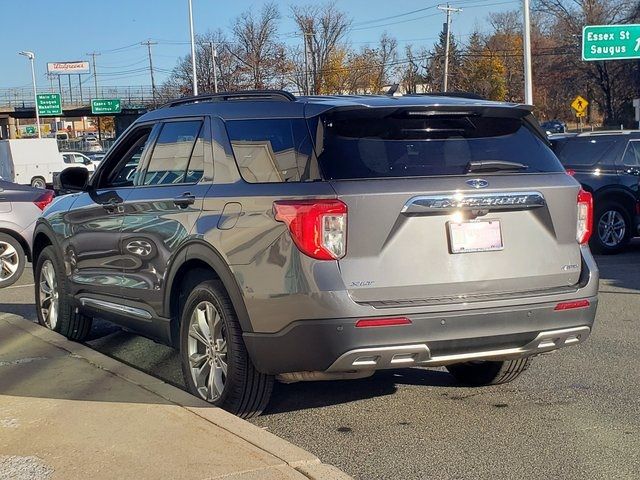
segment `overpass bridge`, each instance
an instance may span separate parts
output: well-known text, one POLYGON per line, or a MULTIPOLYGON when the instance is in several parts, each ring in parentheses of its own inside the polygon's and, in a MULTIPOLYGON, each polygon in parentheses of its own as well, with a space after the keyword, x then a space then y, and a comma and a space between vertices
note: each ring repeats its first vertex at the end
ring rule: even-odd
MULTIPOLYGON (((165 88, 153 91, 150 86, 111 86, 99 87, 97 91, 93 88, 75 84, 72 88, 60 88, 38 89, 38 94, 47 93, 60 93, 62 102, 62 115, 55 117, 41 116, 41 124, 50 119, 78 118, 96 116, 91 110, 91 99, 119 99, 121 103, 121 113, 110 115, 115 117, 116 134, 120 133, 139 116, 171 99, 182 96, 183 92, 169 90, 165 88)), ((0 138, 14 138, 17 126, 17 119, 34 119, 35 124, 35 105, 32 87, 21 87, 17 88, 0 88, 0 138)))

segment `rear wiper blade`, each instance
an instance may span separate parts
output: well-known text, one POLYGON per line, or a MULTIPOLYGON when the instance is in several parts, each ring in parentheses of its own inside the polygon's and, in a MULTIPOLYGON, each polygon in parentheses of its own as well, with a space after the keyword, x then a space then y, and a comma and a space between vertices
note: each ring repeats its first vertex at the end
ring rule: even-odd
POLYGON ((482 161, 472 161, 467 164, 467 173, 478 172, 486 172, 509 171, 516 171, 528 169, 528 166, 521 163, 501 160, 484 160, 482 161))

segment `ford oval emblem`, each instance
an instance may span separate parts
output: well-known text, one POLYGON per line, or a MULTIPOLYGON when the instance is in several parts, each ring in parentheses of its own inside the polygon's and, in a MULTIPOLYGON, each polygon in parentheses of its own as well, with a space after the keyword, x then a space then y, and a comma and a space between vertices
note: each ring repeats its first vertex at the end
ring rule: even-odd
POLYGON ((473 188, 477 189, 486 188, 489 184, 489 182, 483 179, 477 178, 475 179, 471 179, 466 181, 466 184, 473 188))

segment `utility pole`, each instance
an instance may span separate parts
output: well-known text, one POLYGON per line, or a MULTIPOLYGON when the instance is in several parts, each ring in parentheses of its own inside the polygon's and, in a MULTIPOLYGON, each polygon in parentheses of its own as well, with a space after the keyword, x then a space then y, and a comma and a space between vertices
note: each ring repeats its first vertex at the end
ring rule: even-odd
POLYGON ((308 32, 305 31, 303 34, 304 42, 304 54, 305 76, 305 95, 310 95, 310 89, 309 68, 308 56, 309 52, 308 43, 310 38, 314 38, 314 33, 310 31, 308 32))
POLYGON ((100 56, 101 54, 97 52, 91 52, 93 53, 89 53, 85 54, 92 57, 92 65, 94 81, 95 95, 95 96, 91 98, 99 98, 98 91, 97 71, 96 66, 96 56, 100 56))
POLYGON ((533 104, 532 77, 531 55, 530 14, 529 0, 523 0, 523 40, 524 62, 524 79, 525 83, 524 88, 524 99, 526 104, 533 104))
POLYGON ((216 66, 217 50, 215 46, 214 42, 210 42, 211 53, 212 63, 213 72, 214 84, 214 93, 218 93, 218 86, 217 73, 216 66))
POLYGON ((153 42, 149 40, 145 42, 141 42, 141 45, 146 45, 148 49, 148 54, 150 74, 152 91, 152 98, 155 106, 156 94, 156 88, 155 84, 153 66, 152 60, 151 45, 157 45, 157 42, 153 42))
POLYGON ((443 92, 447 92, 448 88, 448 75, 450 42, 451 20, 451 12, 455 13, 462 12, 462 8, 455 8, 448 5, 440 5, 436 8, 446 13, 446 22, 444 25, 446 35, 445 52, 444 66, 443 81, 443 92))
MULTIPOLYGON (((91 98, 99 98, 98 93, 97 68, 96 70, 96 57, 101 54, 97 52, 87 53, 87 55, 92 57, 92 63, 94 82, 95 93, 95 97, 91 98)), ((100 116, 97 116, 98 122, 98 140, 101 141, 101 120, 100 116)))

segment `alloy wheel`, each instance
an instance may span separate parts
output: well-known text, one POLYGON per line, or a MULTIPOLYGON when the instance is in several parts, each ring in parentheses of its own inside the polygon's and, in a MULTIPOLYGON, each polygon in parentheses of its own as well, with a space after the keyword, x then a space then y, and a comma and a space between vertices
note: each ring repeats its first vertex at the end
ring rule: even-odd
POLYGON ((190 318, 188 333, 187 351, 192 378, 198 392, 202 398, 210 402, 217 400, 223 393, 227 375, 227 350, 226 333, 223 321, 219 312, 210 301, 202 301, 195 308, 190 318))
POLYGON ((39 288, 39 295, 41 315, 46 327, 53 330, 57 327, 59 296, 54 267, 51 260, 45 260, 40 271, 39 288))
POLYGON ((0 241, 0 281, 5 281, 10 279, 18 270, 20 262, 20 257, 16 249, 8 242, 0 241))
POLYGON ((620 212, 616 210, 610 210, 603 213, 600 217, 598 224, 598 234, 601 241, 606 247, 617 247, 624 239, 626 232, 626 224, 624 218, 620 212))

